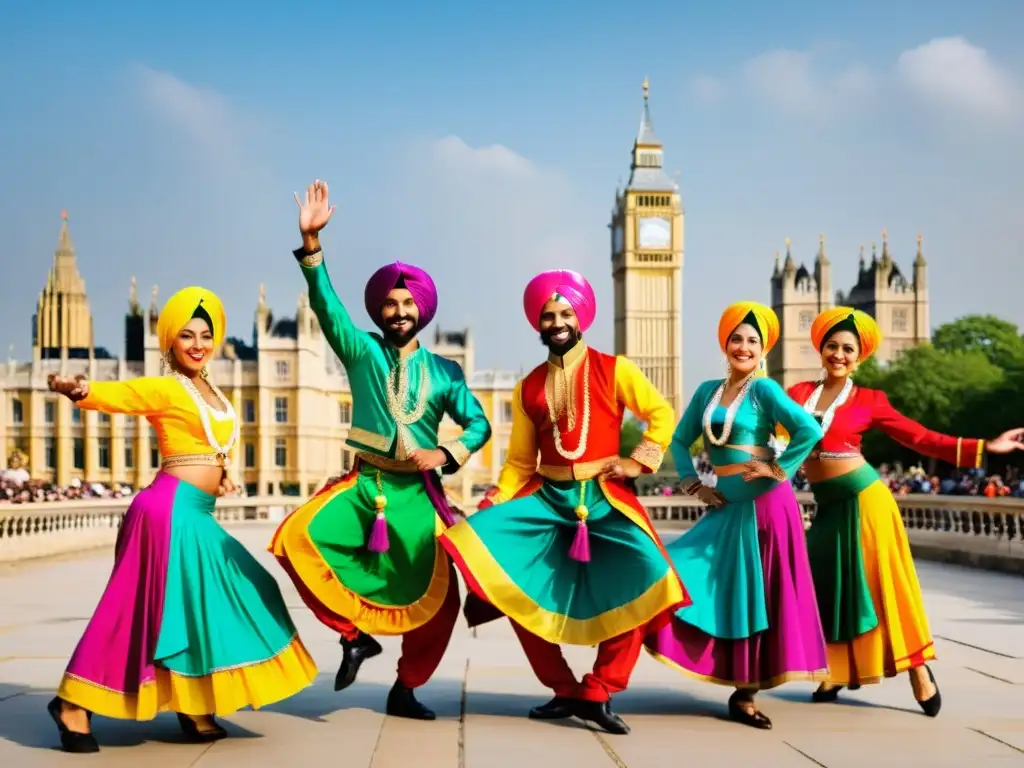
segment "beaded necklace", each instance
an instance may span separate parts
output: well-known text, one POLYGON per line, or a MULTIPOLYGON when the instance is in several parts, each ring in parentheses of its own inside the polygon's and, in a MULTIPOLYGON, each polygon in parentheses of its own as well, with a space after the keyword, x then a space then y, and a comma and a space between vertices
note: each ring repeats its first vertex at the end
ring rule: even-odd
MULTIPOLYGON (((828 432, 837 410, 846 402, 852 391, 853 387, 853 382, 851 378, 847 377, 842 389, 831 405, 827 408, 822 416, 821 423, 821 427, 824 435, 828 432)), ((824 381, 818 385, 804 405, 804 410, 812 415, 816 414, 816 408, 824 389, 824 381)))
MULTIPOLYGON (((583 378, 583 408, 578 447, 572 451, 566 451, 562 442, 562 436, 558 424, 558 415, 556 411, 555 397, 551 396, 545 387, 545 400, 552 425, 553 440, 557 453, 568 461, 577 461, 586 451, 590 425, 590 412, 591 408, 589 383, 590 377, 590 359, 588 354, 585 358, 582 372, 583 378)), ((569 420, 568 411, 570 407, 574 408, 574 403, 570 406, 567 388, 566 390, 567 421, 569 420)))
POLYGON ((172 375, 179 380, 196 404, 207 441, 214 450, 221 465, 227 468, 228 464, 227 457, 239 438, 240 430, 239 423, 232 405, 217 386, 208 382, 215 395, 225 407, 223 411, 216 410, 205 400, 193 381, 179 372, 174 371, 172 375), (215 437, 210 420, 211 413, 218 422, 230 419, 234 420, 231 438, 225 445, 221 445, 215 437))
POLYGON ((736 414, 742 403, 745 399, 754 377, 753 373, 747 377, 738 393, 728 408, 721 436, 717 437, 713 434, 711 421, 713 413, 720 403, 729 379, 726 379, 720 384, 707 406, 703 416, 703 429, 709 441, 714 445, 720 447, 726 445, 730 436, 736 414))

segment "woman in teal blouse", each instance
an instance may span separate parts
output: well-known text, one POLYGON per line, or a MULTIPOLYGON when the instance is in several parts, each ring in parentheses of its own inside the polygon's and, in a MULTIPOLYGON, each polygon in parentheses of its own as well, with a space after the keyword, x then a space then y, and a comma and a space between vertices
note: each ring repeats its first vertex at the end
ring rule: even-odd
POLYGON ((670 624, 647 638, 646 649, 662 662, 705 681, 737 688, 729 701, 730 718, 753 727, 770 730, 772 723, 754 704, 754 693, 794 680, 823 680, 827 672, 825 644, 807 557, 801 511, 789 481, 823 434, 816 421, 788 397, 775 381, 758 376, 766 354, 778 339, 779 325, 773 310, 750 301, 728 307, 719 324, 719 341, 730 365, 727 379, 703 382, 698 388, 673 436, 672 453, 687 492, 711 507, 692 529, 666 547, 694 602, 678 611, 670 624), (694 472, 689 448, 702 435, 717 478, 716 488, 703 485, 694 472), (768 442, 780 422, 792 437, 785 450, 778 458, 768 442))

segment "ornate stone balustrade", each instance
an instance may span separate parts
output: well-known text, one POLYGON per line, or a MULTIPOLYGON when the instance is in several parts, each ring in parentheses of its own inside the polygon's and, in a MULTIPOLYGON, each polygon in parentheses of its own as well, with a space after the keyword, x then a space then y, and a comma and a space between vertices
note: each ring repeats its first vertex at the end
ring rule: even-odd
MULTIPOLYGON (((915 557, 1019 573, 1024 573, 1024 499, 990 499, 978 496, 952 496, 916 494, 896 498, 915 557)), ((688 528, 704 514, 704 508, 692 498, 685 496, 641 497, 652 518, 662 526, 688 528)), ((817 506, 811 494, 801 493, 796 495, 804 513, 805 527, 812 525, 817 506)))
MULTIPOLYGON (((69 553, 91 548, 113 545, 123 517, 130 503, 130 499, 92 500, 0 505, 0 563, 69 553)), ((218 499, 215 511, 216 518, 224 524, 279 520, 303 500, 297 497, 260 497, 244 498, 232 497, 218 499)))
MULTIPOLYGON (((1024 500, 957 496, 911 495, 897 499, 915 556, 947 562, 1024 573, 1024 500)), ((0 563, 68 553, 85 549, 112 545, 130 500, 97 500, 0 506, 0 563)), ((218 499, 215 515, 225 525, 278 521, 304 500, 299 497, 251 497, 218 499)), ((704 514, 704 507, 687 496, 651 496, 640 499, 659 526, 667 528, 688 528, 704 514)), ((811 494, 798 494, 807 527, 813 523, 815 504, 811 494)), ((475 500, 467 506, 467 512, 476 508, 475 500)))

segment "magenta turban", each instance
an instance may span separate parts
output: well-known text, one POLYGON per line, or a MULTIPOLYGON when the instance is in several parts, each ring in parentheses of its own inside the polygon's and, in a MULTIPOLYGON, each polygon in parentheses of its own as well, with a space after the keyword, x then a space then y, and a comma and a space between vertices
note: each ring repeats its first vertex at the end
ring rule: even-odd
POLYGON ((427 272, 418 267, 397 261, 380 268, 371 276, 366 285, 364 295, 365 308, 371 319, 379 328, 384 329, 381 314, 382 307, 390 291, 398 287, 403 287, 411 292, 419 312, 418 331, 430 323, 436 313, 438 300, 436 286, 427 272))
POLYGON ((553 270, 540 273, 530 281, 524 292, 524 309, 530 323, 536 331, 540 332, 540 317, 544 306, 548 301, 557 296, 571 306, 577 316, 580 332, 585 333, 593 323, 596 315, 596 299, 590 283, 579 273, 569 270, 553 270))

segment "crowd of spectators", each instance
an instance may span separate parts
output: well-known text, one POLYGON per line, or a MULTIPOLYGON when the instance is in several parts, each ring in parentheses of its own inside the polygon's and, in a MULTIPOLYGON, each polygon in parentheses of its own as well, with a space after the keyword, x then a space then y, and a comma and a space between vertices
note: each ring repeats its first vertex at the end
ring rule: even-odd
MULTIPOLYGON (((920 464, 905 469, 899 464, 881 464, 878 468, 881 477, 896 497, 911 494, 927 494, 985 496, 990 498, 1003 497, 1024 498, 1024 478, 1019 467, 1009 466, 1004 473, 988 475, 983 469, 951 471, 943 477, 928 474, 920 464)), ((711 463, 705 452, 694 458, 694 466, 702 482, 712 486, 716 483, 711 463)), ((681 483, 660 483, 643 490, 650 495, 676 495, 683 493, 681 483)), ((792 480, 796 491, 810 491, 810 486, 801 469, 792 480)))

